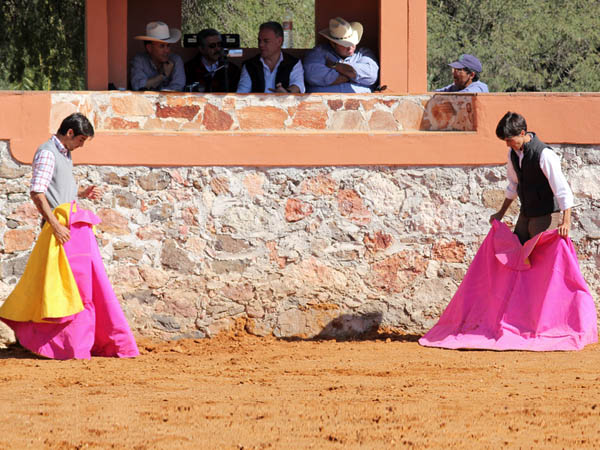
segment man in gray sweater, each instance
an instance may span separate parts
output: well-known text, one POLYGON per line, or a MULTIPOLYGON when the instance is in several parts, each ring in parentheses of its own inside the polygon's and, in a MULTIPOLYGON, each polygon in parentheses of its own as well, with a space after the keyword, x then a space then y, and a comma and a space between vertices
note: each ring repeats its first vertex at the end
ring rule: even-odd
POLYGON ((71 157, 71 152, 78 148, 83 146, 87 139, 94 137, 94 129, 88 119, 81 113, 74 113, 65 118, 62 122, 56 134, 38 148, 34 156, 32 166, 33 172, 30 189, 30 196, 43 218, 43 222, 49 223, 57 240, 62 244, 68 241, 70 237, 69 229, 60 223, 53 213, 53 209, 64 203, 69 203, 79 197, 94 199, 101 195, 101 191, 94 185, 78 191, 76 182, 73 175, 73 163, 71 157))

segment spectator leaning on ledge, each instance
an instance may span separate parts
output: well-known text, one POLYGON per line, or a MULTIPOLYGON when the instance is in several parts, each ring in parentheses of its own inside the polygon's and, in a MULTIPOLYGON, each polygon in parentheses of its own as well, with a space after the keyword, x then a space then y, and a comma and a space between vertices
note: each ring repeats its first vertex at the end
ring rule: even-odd
POLYGON ((183 61, 179 55, 171 54, 170 44, 177 42, 182 38, 180 30, 168 27, 164 22, 149 22, 146 27, 146 35, 140 36, 135 36, 135 40, 144 40, 145 52, 137 54, 131 61, 130 82, 133 90, 160 90, 182 91, 186 83, 183 61))
POLYGON ((259 26, 258 43, 260 54, 245 61, 243 65, 237 91, 239 93, 305 93, 303 63, 297 58, 281 51, 283 40, 283 28, 278 22, 266 22, 259 26))
POLYGON ((235 92, 238 84, 240 73, 240 69, 234 64, 228 62, 222 48, 222 37, 219 32, 213 29, 203 29, 198 34, 198 52, 194 58, 185 64, 186 80, 188 85, 198 82, 198 87, 193 91, 204 92, 235 92))
POLYGON ((330 43, 318 45, 307 53, 304 59, 304 66, 308 92, 316 92, 357 93, 372 92, 372 87, 377 81, 379 67, 373 52, 366 48, 356 48, 363 34, 363 26, 357 22, 350 23, 340 17, 329 20, 329 28, 318 33, 328 39, 330 43))
POLYGON ((443 88, 436 89, 437 92, 481 92, 485 93, 489 92, 487 84, 484 83, 479 80, 479 75, 482 70, 481 62, 475 56, 468 54, 462 54, 457 61, 450 63, 449 65, 452 69, 454 83, 443 88))

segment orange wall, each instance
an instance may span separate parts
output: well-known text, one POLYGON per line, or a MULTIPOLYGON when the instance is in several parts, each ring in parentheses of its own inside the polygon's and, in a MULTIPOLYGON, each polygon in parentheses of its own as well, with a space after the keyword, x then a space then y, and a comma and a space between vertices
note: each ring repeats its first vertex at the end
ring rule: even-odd
POLYGON ((109 60, 108 81, 113 83, 118 88, 127 88, 127 44, 128 40, 127 23, 127 2, 120 0, 108 0, 108 54, 109 60))
POLYGON ((108 19, 107 0, 86 0, 86 60, 87 82, 87 88, 91 90, 104 90, 108 88, 109 64, 108 37, 108 19))
POLYGON ((380 34, 379 38, 380 58, 380 84, 388 86, 386 92, 404 94, 423 93, 427 91, 427 6, 424 0, 381 0, 380 11, 380 34))
POLYGON ((21 162, 31 163, 33 151, 49 137, 49 125, 51 109, 51 93, 44 91, 25 92, 21 91, 0 91, 0 140, 8 140, 12 154, 21 162))
MULTIPOLYGON (((497 121, 509 110, 520 112, 527 118, 530 129, 536 131, 545 142, 581 145, 600 145, 600 130, 597 126, 597 114, 600 109, 600 94, 591 94, 484 94, 475 96, 477 132, 426 132, 310 133, 186 132, 162 134, 131 130, 118 133, 99 132, 93 140, 82 149, 74 153, 75 163, 112 165, 183 166, 190 165, 283 166, 332 165, 453 165, 498 164, 505 162, 506 146, 494 136, 497 121)), ((0 92, 0 139, 9 140, 11 153, 19 161, 29 164, 36 147, 47 139, 51 133, 50 124, 60 112, 51 109, 51 92, 0 92)))

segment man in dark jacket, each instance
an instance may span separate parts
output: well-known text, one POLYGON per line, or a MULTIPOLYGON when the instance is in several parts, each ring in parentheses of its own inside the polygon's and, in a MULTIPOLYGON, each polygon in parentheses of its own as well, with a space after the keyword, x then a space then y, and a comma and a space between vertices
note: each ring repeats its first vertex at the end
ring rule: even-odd
POLYGON ((283 40, 283 28, 278 22, 266 22, 259 27, 258 44, 260 54, 244 62, 237 90, 238 93, 269 93, 273 92, 280 93, 305 93, 303 63, 297 58, 281 51, 283 40))
POLYGON ((240 70, 236 65, 229 62, 223 52, 222 45, 222 38, 219 32, 213 29, 204 29, 198 33, 198 52, 194 58, 185 64, 185 69, 187 84, 194 85, 194 91, 201 92, 235 92, 238 84, 240 74, 240 70))
POLYGON ((571 222, 571 209, 574 203, 574 197, 567 181, 561 169, 559 156, 537 137, 535 133, 527 131, 527 125, 524 117, 514 112, 507 112, 497 125, 496 134, 499 139, 504 140, 509 148, 507 168, 507 176, 509 183, 505 193, 505 199, 501 209, 490 217, 490 224, 495 220, 500 221, 514 199, 518 196, 521 204, 520 213, 514 230, 522 244, 539 233, 548 229, 552 221, 552 212, 563 211, 563 218, 557 230, 561 236, 568 236, 571 222))

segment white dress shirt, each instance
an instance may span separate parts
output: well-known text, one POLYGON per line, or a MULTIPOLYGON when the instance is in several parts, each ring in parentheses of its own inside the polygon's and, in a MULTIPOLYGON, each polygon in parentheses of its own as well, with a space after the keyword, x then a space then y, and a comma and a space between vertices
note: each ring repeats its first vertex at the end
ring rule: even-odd
MULTIPOLYGON (((272 72, 270 69, 265 63, 261 56, 260 60, 263 66, 263 70, 265 82, 265 93, 272 93, 275 89, 275 81, 278 68, 283 59, 283 55, 281 52, 277 63, 272 72)), ((300 93, 305 93, 304 72, 301 60, 299 60, 294 66, 290 74, 289 83, 288 87, 295 85, 300 89, 300 93)), ((250 93, 252 90, 252 82, 245 65, 242 68, 237 90, 237 93, 250 93)))
MULTIPOLYGON (((546 148, 541 152, 540 159, 540 167, 547 179, 561 211, 571 208, 574 204, 574 197, 569 185, 561 169, 560 158, 551 148, 546 148)), ((507 176, 509 183, 505 192, 506 198, 511 199, 517 198, 518 177, 512 163, 511 156, 511 150, 509 150, 508 155, 507 172, 507 176)), ((523 151, 516 151, 519 161, 519 166, 521 166, 523 155, 523 151)))

